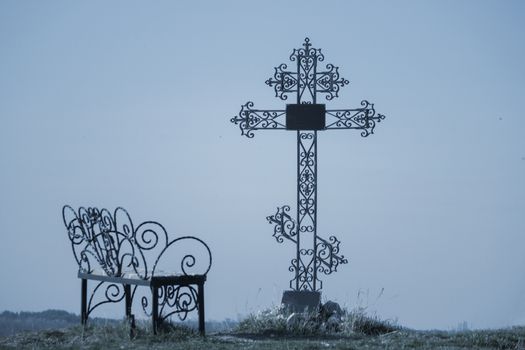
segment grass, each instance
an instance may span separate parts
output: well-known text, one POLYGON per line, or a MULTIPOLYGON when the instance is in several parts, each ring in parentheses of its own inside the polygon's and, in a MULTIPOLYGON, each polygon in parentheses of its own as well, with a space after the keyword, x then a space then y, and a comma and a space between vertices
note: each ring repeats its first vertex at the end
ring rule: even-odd
POLYGON ((382 335, 390 333, 397 331, 402 328, 393 321, 389 320, 381 320, 378 316, 374 315, 369 315, 365 313, 364 309, 359 309, 350 313, 346 321, 347 323, 347 331, 368 335, 382 335))
POLYGON ((297 322, 291 325, 286 323, 287 315, 277 308, 248 316, 232 331, 208 334, 205 338, 198 336, 195 331, 178 325, 170 325, 157 335, 152 335, 149 322, 139 322, 137 326, 137 335, 132 341, 129 336, 129 325, 125 322, 99 323, 85 327, 75 326, 67 328, 19 333, 9 337, 0 337, 0 349, 141 349, 145 350, 182 349, 217 349, 221 350, 242 349, 262 350, 267 349, 347 349, 445 349, 449 350, 464 349, 504 349, 525 350, 525 327, 516 327, 507 329, 452 332, 440 331, 417 331, 403 328, 390 321, 384 321, 375 316, 366 315, 363 310, 347 312, 341 318, 339 328, 324 328, 315 314, 306 315, 297 322))
POLYGON ((187 344, 193 344, 197 345, 205 339, 198 337, 196 332, 192 329, 175 325, 166 326, 154 336, 145 323, 138 324, 135 339, 130 339, 130 328, 127 322, 118 323, 97 324, 84 327, 80 325, 63 329, 32 332, 22 332, 10 337, 0 338, 0 348, 33 349, 126 349, 152 349, 185 348, 192 349, 187 344), (174 344, 180 344, 182 347, 173 347, 174 344))
POLYGON ((388 320, 381 320, 380 317, 367 315, 363 309, 358 309, 350 312, 345 310, 337 322, 327 322, 322 315, 317 312, 302 314, 296 318, 296 322, 288 322, 287 320, 290 314, 285 312, 282 308, 278 307, 273 309, 267 310, 248 316, 245 320, 241 321, 234 331, 238 334, 250 335, 304 337, 327 336, 341 336, 353 334, 374 335, 386 334, 402 329, 393 322, 388 320))

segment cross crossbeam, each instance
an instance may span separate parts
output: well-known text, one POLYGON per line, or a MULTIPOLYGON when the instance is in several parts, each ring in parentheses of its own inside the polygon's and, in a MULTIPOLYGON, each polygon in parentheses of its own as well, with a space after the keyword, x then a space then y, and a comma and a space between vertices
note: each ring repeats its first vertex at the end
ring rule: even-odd
MULTIPOLYGON (((386 118, 384 115, 376 113, 373 104, 363 99, 360 104, 364 107, 352 109, 342 109, 326 110, 326 116, 327 122, 323 130, 332 129, 353 129, 362 130, 361 136, 365 137, 373 134, 377 123, 386 118)), ((254 102, 248 102, 242 106, 238 115, 231 119, 232 123, 238 124, 242 135, 251 138, 255 137, 253 131, 268 129, 280 130, 287 129, 286 122, 286 110, 273 110, 253 109, 254 102)))
POLYGON ((360 107, 352 109, 326 109, 325 105, 316 103, 318 95, 323 96, 329 101, 339 96, 340 88, 350 83, 340 76, 338 68, 332 64, 326 64, 325 68, 320 68, 325 56, 320 49, 313 48, 307 37, 300 48, 294 49, 289 59, 296 65, 290 70, 287 64, 281 64, 275 68, 274 75, 267 80, 266 84, 274 88, 275 96, 285 101, 295 94, 296 104, 286 104, 286 109, 255 109, 253 101, 243 104, 238 115, 229 120, 240 127, 241 135, 254 138, 254 130, 294 130, 297 134, 297 210, 295 219, 290 216, 290 206, 286 205, 277 208, 275 214, 267 217, 268 222, 274 225, 273 237, 281 244, 286 240, 296 245, 296 256, 291 261, 290 271, 294 273, 294 277, 290 282, 290 288, 296 291, 318 291, 322 289, 322 281, 318 279, 318 273, 329 274, 336 272, 339 265, 348 263, 347 259, 339 253, 340 242, 334 235, 325 240, 317 235, 317 131, 336 129, 350 129, 361 130, 361 136, 366 137, 373 134, 377 123, 381 122, 386 117, 376 112, 373 104, 363 99, 360 107))

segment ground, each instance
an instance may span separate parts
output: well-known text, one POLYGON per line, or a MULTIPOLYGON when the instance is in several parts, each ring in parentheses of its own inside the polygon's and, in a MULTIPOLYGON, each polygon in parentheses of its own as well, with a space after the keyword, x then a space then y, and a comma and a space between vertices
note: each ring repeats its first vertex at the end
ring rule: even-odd
POLYGON ((131 340, 129 336, 129 328, 123 323, 119 325, 99 325, 87 327, 75 326, 62 329, 33 332, 24 332, 14 335, 0 338, 0 349, 145 349, 149 350, 162 349, 182 349, 186 350, 197 349, 312 349, 473 349, 525 349, 525 327, 495 330, 451 332, 439 331, 418 331, 401 329, 379 335, 368 335, 360 333, 308 336, 302 337, 271 333, 261 334, 253 334, 234 332, 215 333, 202 337, 190 331, 182 330, 174 330, 155 336, 145 329, 140 329, 135 339, 131 340))

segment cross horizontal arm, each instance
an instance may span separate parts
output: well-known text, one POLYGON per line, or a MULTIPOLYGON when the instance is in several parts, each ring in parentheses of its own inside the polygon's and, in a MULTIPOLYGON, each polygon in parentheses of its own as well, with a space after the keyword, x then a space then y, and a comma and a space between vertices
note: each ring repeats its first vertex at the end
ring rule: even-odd
POLYGON ((247 136, 249 138, 254 138, 253 130, 270 129, 286 129, 285 115, 287 111, 283 110, 269 110, 253 109, 254 103, 252 102, 248 102, 242 106, 238 115, 230 119, 231 122, 239 126, 241 131, 241 135, 247 136))
POLYGON ((361 108, 352 109, 348 109, 326 110, 326 129, 353 129, 362 130, 361 135, 362 137, 366 137, 372 133, 373 135, 376 124, 385 118, 385 116, 375 112, 374 105, 365 100, 361 102, 361 108))

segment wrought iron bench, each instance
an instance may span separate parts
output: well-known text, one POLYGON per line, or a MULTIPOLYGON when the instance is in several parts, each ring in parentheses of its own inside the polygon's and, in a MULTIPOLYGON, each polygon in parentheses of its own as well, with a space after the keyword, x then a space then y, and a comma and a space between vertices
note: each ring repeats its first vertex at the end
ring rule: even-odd
POLYGON ((132 312, 133 301, 136 296, 138 286, 148 286, 151 292, 146 292, 141 298, 141 306, 146 315, 151 316, 154 334, 163 322, 176 313, 183 321, 191 311, 198 310, 199 330, 202 335, 205 331, 204 314, 204 284, 212 262, 210 249, 203 241, 196 237, 186 236, 171 239, 163 226, 157 222, 146 221, 135 227, 127 210, 119 207, 112 213, 108 209, 88 208, 81 207, 76 211, 66 204, 61 211, 78 267, 78 276, 81 280, 81 323, 85 325, 92 311, 103 304, 125 301, 125 315, 130 321, 133 334, 135 327, 135 318, 132 312), (88 279, 96 282, 88 301, 88 279))

